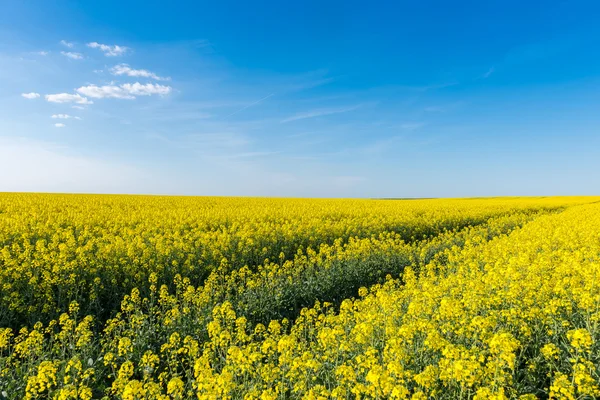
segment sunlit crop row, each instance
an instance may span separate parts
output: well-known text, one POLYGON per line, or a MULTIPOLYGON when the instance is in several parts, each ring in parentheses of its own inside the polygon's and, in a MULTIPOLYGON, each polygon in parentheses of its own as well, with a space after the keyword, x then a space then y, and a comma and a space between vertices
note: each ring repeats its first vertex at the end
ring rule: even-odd
POLYGON ((233 268, 253 267, 264 263, 265 259, 278 260, 281 254, 291 257, 300 249, 314 248, 340 240, 345 243, 351 237, 365 238, 382 233, 394 232, 407 241, 482 222, 509 209, 536 207, 554 207, 583 199, 549 199, 469 201, 453 200, 427 200, 405 201, 260 199, 171 197, 5 194, 0 197, 0 326, 32 324, 39 320, 46 322, 64 312, 71 301, 78 301, 83 312, 106 318, 117 309, 123 296, 136 287, 146 294, 144 288, 151 273, 156 273, 159 284, 171 284, 177 274, 188 277, 193 285, 199 285, 217 267, 225 262, 233 268))
POLYGON ((600 296, 600 207, 593 198, 537 198, 397 201, 131 197, 0 194, 0 300, 0 398, 222 399, 355 398, 498 398, 531 397, 578 398, 600 396, 598 384, 600 296))
POLYGON ((381 286, 361 290, 362 300, 344 300, 338 312, 327 310, 323 304, 304 311, 288 333, 276 322, 250 331, 240 329, 239 318, 228 302, 213 311, 215 319, 209 328, 211 341, 194 364, 195 389, 209 396, 239 396, 244 393, 268 394, 274 397, 339 398, 357 397, 380 398, 535 398, 596 398, 600 394, 600 204, 574 208, 559 215, 541 217, 509 235, 486 242, 475 241, 450 251, 444 263, 432 262, 417 275, 408 269, 400 282, 392 280, 381 286))

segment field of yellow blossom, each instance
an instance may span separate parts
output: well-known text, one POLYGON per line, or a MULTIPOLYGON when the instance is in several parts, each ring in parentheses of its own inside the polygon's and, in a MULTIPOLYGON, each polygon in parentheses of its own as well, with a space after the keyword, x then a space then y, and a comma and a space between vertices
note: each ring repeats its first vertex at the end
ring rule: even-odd
POLYGON ((479 399, 571 399, 600 398, 600 198, 576 197, 401 200, 341 200, 25 194, 0 194, 0 399, 479 399))

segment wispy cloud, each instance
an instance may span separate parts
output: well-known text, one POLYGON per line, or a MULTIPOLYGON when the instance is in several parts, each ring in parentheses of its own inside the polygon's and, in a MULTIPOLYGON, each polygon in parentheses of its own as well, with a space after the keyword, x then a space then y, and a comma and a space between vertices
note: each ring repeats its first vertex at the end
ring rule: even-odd
POLYGON ((188 135, 186 139, 187 143, 192 143, 196 145, 201 149, 209 150, 241 147, 247 145, 250 141, 243 135, 232 132, 224 132, 220 133, 205 133, 188 135))
POLYGON ((226 116, 229 117, 230 117, 242 111, 254 106, 271 97, 275 94, 273 93, 270 94, 262 98, 243 107, 239 109, 228 115, 226 116))
POLYGON ((38 51, 33 53, 34 54, 36 54, 42 56, 46 56, 51 52, 47 51, 38 51))
POLYGON ((437 105, 427 106, 423 108, 424 113, 425 112, 432 113, 438 113, 447 112, 458 108, 464 105, 464 102, 460 101, 456 101, 458 102, 449 103, 441 105, 437 105))
POLYGON ((365 146, 361 147, 356 150, 360 153, 373 156, 374 155, 378 155, 393 147, 398 141, 402 139, 402 136, 398 135, 392 136, 378 139, 365 146))
POLYGON ((449 82, 445 82, 439 83, 426 85, 424 86, 414 88, 419 91, 428 91, 441 89, 458 85, 460 83, 457 81, 447 81, 449 82))
POLYGON ((184 141, 187 148, 191 149, 197 154, 206 159, 210 159, 223 162, 239 160, 238 161, 269 156, 278 153, 273 151, 255 150, 251 147, 252 142, 246 135, 234 132, 224 132, 220 133, 206 133, 189 135, 184 141))
POLYGON ((193 152, 202 158, 220 162, 233 161, 239 161, 270 156, 280 153, 275 151, 252 148, 252 140, 244 134, 232 131, 225 131, 221 132, 213 132, 192 134, 176 139, 171 139, 159 134, 150 135, 149 138, 158 140, 174 148, 193 152))
POLYGON ((66 127, 66 125, 62 123, 55 123, 54 126, 58 128, 62 128, 66 127))
POLYGON ((61 54, 69 58, 77 60, 80 60, 84 58, 82 54, 80 53, 73 52, 69 52, 61 51, 61 54))
POLYGON ((144 112, 146 116, 145 119, 159 122, 193 121, 209 119, 213 115, 200 108, 180 106, 172 103, 166 104, 162 103, 160 104, 154 104, 150 106, 145 106, 138 108, 144 112))
POLYGON ((40 94, 35 92, 32 92, 28 93, 22 93, 21 96, 27 99, 36 99, 40 97, 40 94))
POLYGON ((308 80, 304 82, 292 83, 283 87, 287 91, 300 91, 315 88, 320 86, 325 85, 334 81, 334 78, 329 77, 323 78, 318 79, 308 80))
POLYGON ((161 95, 166 95, 170 93, 172 89, 170 86, 166 86, 157 84, 141 84, 137 82, 132 84, 128 83, 119 86, 124 90, 130 93, 135 96, 147 96, 156 94, 161 95))
POLYGON ((110 70, 112 74, 117 76, 124 75, 132 77, 137 77, 150 78, 156 80, 170 80, 170 77, 161 77, 154 73, 144 69, 135 69, 131 68, 128 64, 123 63, 115 66, 112 68, 110 70))
POLYGON ((482 75, 482 78, 486 79, 487 78, 491 76, 495 71, 495 68, 493 67, 491 67, 486 73, 482 75))
POLYGON ((88 47, 98 49, 102 51, 106 57, 119 56, 124 54, 129 51, 128 47, 116 45, 110 45, 102 44, 95 42, 86 43, 88 47))
POLYGON ((67 40, 62 40, 61 39, 60 44, 68 48, 72 48, 74 47, 74 43, 66 41, 67 40))
POLYGON ((351 152, 355 152, 358 154, 369 156, 380 156, 384 154, 393 152, 397 154, 400 149, 404 149, 404 151, 415 151, 421 148, 430 146, 438 141, 430 137, 426 137, 411 135, 405 133, 384 137, 380 137, 369 143, 349 150, 351 152))
POLYGON ((93 98, 107 98, 130 99, 134 99, 138 96, 165 95, 169 94, 172 89, 171 87, 157 84, 142 84, 137 82, 132 84, 123 84, 119 86, 113 85, 98 86, 94 85, 83 86, 75 90, 79 93, 79 94, 93 98))
POLYGON ((73 116, 66 114, 54 114, 50 117, 53 119, 72 119, 81 120, 81 118, 77 116, 73 116))
POLYGON ((361 105, 355 105, 355 106, 336 108, 318 109, 296 114, 280 121, 283 123, 291 122, 293 121, 324 116, 336 114, 343 113, 355 110, 361 107, 361 105))
POLYGON ((60 93, 58 94, 53 94, 45 95, 46 101, 54 103, 74 103, 87 105, 89 104, 93 104, 93 102, 79 94, 60 93))
POLYGON ((135 99, 135 96, 126 91, 122 88, 118 86, 112 85, 96 86, 98 85, 88 85, 76 89, 77 92, 85 96, 93 98, 107 98, 130 99, 135 99))

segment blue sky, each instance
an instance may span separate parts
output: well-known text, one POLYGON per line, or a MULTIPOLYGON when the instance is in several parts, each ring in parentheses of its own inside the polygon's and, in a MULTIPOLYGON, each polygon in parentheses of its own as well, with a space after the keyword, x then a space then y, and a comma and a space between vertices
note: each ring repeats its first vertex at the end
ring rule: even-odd
POLYGON ((591 1, 323 2, 179 2, 127 1, 81 2, 77 1, 5 1, 0 19, 0 170, 0 191, 28 191, 326 197, 463 197, 467 196, 600 194, 600 44, 599 3, 591 1))

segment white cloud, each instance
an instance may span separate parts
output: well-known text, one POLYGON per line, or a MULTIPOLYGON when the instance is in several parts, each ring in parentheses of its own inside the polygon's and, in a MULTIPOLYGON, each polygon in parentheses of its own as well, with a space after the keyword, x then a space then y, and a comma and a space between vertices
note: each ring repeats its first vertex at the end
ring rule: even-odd
POLYGON ((484 79, 489 77, 490 76, 495 72, 495 68, 493 67, 492 67, 482 76, 484 79))
POLYGON ((40 52, 36 52, 34 53, 42 56, 45 56, 49 54, 49 51, 38 51, 40 52))
POLYGON ((53 125, 58 128, 62 128, 66 127, 66 125, 62 123, 57 123, 53 125))
POLYGON ((76 116, 72 116, 67 114, 55 114, 51 116, 51 118, 56 119, 72 119, 81 120, 81 118, 76 116))
POLYGON ((131 99, 135 99, 135 97, 118 86, 110 85, 101 86, 93 85, 86 85, 75 90, 79 93, 92 98, 108 98, 131 99))
POLYGON ((121 85, 123 89, 128 91, 134 95, 147 96, 155 94, 162 95, 168 95, 171 91, 171 87, 157 84, 142 84, 135 82, 137 83, 129 84, 129 83, 121 85))
POLYGON ((86 108, 82 106, 74 105, 73 104, 72 108, 81 110, 85 110, 86 108))
POLYGON ((73 52, 69 52, 61 51, 61 54, 69 58, 79 60, 83 59, 83 55, 79 53, 73 52))
POLYGON ((110 46, 111 45, 102 44, 95 42, 87 43, 87 47, 100 49, 104 54, 106 56, 119 56, 125 54, 129 49, 128 47, 116 45, 110 46))
POLYGON ((60 43, 62 45, 69 48, 73 48, 74 47, 74 43, 65 41, 66 40, 61 40, 60 43))
POLYGON ((22 93, 21 96, 27 99, 36 99, 40 97, 40 94, 35 92, 30 92, 32 93, 22 93))
POLYGON ((78 94, 62 93, 57 94, 53 94, 45 95, 45 97, 48 102, 59 103, 69 103, 73 102, 79 104, 93 104, 93 102, 86 98, 78 94))
POLYGON ((135 99, 136 96, 148 96, 156 94, 161 95, 168 95, 171 91, 171 87, 157 84, 141 84, 136 82, 132 84, 123 84, 119 86, 113 85, 107 85, 103 86, 91 85, 81 87, 75 90, 80 94, 93 98, 108 98, 131 99, 135 99))
POLYGON ((342 108, 319 109, 297 114, 282 120, 283 123, 298 120, 317 117, 324 116, 352 111, 357 109, 361 106, 360 105, 348 107, 342 108))
POLYGON ((132 77, 137 77, 150 78, 156 80, 170 80, 170 77, 161 77, 150 71, 143 69, 133 69, 127 64, 120 64, 115 66, 110 70, 113 75, 126 75, 132 77))

